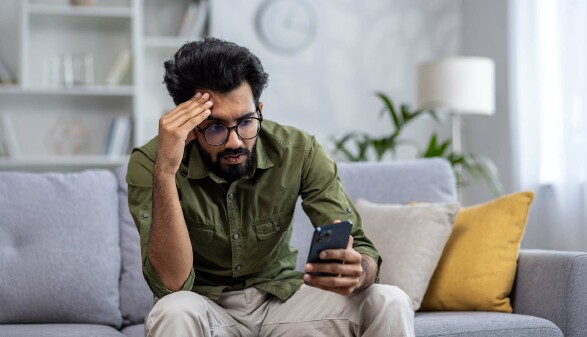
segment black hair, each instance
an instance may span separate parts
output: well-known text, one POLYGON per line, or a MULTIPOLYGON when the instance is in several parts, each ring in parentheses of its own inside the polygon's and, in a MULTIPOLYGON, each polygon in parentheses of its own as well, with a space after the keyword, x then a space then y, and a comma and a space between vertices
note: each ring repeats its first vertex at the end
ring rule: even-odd
POLYGON ((164 82, 176 106, 192 98, 195 94, 195 89, 205 89, 222 94, 227 93, 239 87, 245 81, 249 84, 252 90, 255 104, 257 107, 263 89, 267 86, 268 78, 259 59, 246 48, 230 42, 215 38, 208 37, 201 41, 197 41, 186 43, 168 60, 164 62, 165 73, 164 82))

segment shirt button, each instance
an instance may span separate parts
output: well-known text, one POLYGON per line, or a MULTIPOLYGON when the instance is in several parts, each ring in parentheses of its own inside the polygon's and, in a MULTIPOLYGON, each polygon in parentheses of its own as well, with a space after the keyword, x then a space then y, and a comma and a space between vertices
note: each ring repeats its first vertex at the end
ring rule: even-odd
POLYGON ((233 237, 234 240, 238 240, 239 236, 238 234, 234 234, 233 237))
POLYGON ((143 212, 142 214, 142 218, 147 219, 145 218, 149 218, 149 213, 147 212, 143 212))
POLYGON ((228 195, 228 199, 233 199, 233 193, 229 193, 228 195))
POLYGON ((352 211, 350 207, 347 207, 346 210, 347 213, 352 213, 352 211))
POLYGON ((237 272, 241 270, 241 266, 239 265, 238 264, 235 268, 235 269, 237 272))
POLYGON ((277 231, 280 231, 281 229, 280 225, 279 227, 278 225, 276 228, 277 231))

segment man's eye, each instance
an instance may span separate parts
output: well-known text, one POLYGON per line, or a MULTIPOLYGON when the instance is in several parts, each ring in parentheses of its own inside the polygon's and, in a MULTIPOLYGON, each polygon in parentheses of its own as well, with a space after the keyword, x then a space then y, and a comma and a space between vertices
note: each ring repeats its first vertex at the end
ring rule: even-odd
POLYGON ((211 132, 216 132, 223 131, 223 130, 225 127, 223 125, 219 124, 211 124, 206 128, 211 132))
POLYGON ((251 124, 252 122, 252 118, 247 118, 243 120, 239 123, 240 126, 245 127, 251 124))

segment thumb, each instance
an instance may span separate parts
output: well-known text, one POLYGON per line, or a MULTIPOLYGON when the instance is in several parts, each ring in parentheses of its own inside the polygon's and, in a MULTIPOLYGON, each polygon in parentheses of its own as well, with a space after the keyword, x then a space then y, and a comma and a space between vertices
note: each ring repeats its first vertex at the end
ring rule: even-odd
POLYGON ((353 239, 352 235, 349 235, 349 240, 347 245, 347 249, 352 249, 353 245, 353 239))

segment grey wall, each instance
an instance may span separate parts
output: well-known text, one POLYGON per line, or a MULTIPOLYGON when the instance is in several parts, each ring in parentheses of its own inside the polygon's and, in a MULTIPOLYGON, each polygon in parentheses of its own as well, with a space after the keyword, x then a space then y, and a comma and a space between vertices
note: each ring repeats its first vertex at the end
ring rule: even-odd
MULTIPOLYGON (((496 113, 491 116, 465 116, 463 126, 463 151, 486 156, 494 162, 499 170, 506 193, 513 192, 513 157, 511 129, 512 128, 509 105, 510 95, 510 86, 508 76, 508 7, 507 0, 467 0, 462 3, 462 14, 461 18, 462 26, 462 55, 489 57, 495 61, 496 71, 496 113)), ((475 184, 463 189, 463 204, 469 205, 490 200, 494 197, 488 189, 482 184, 475 184)))

